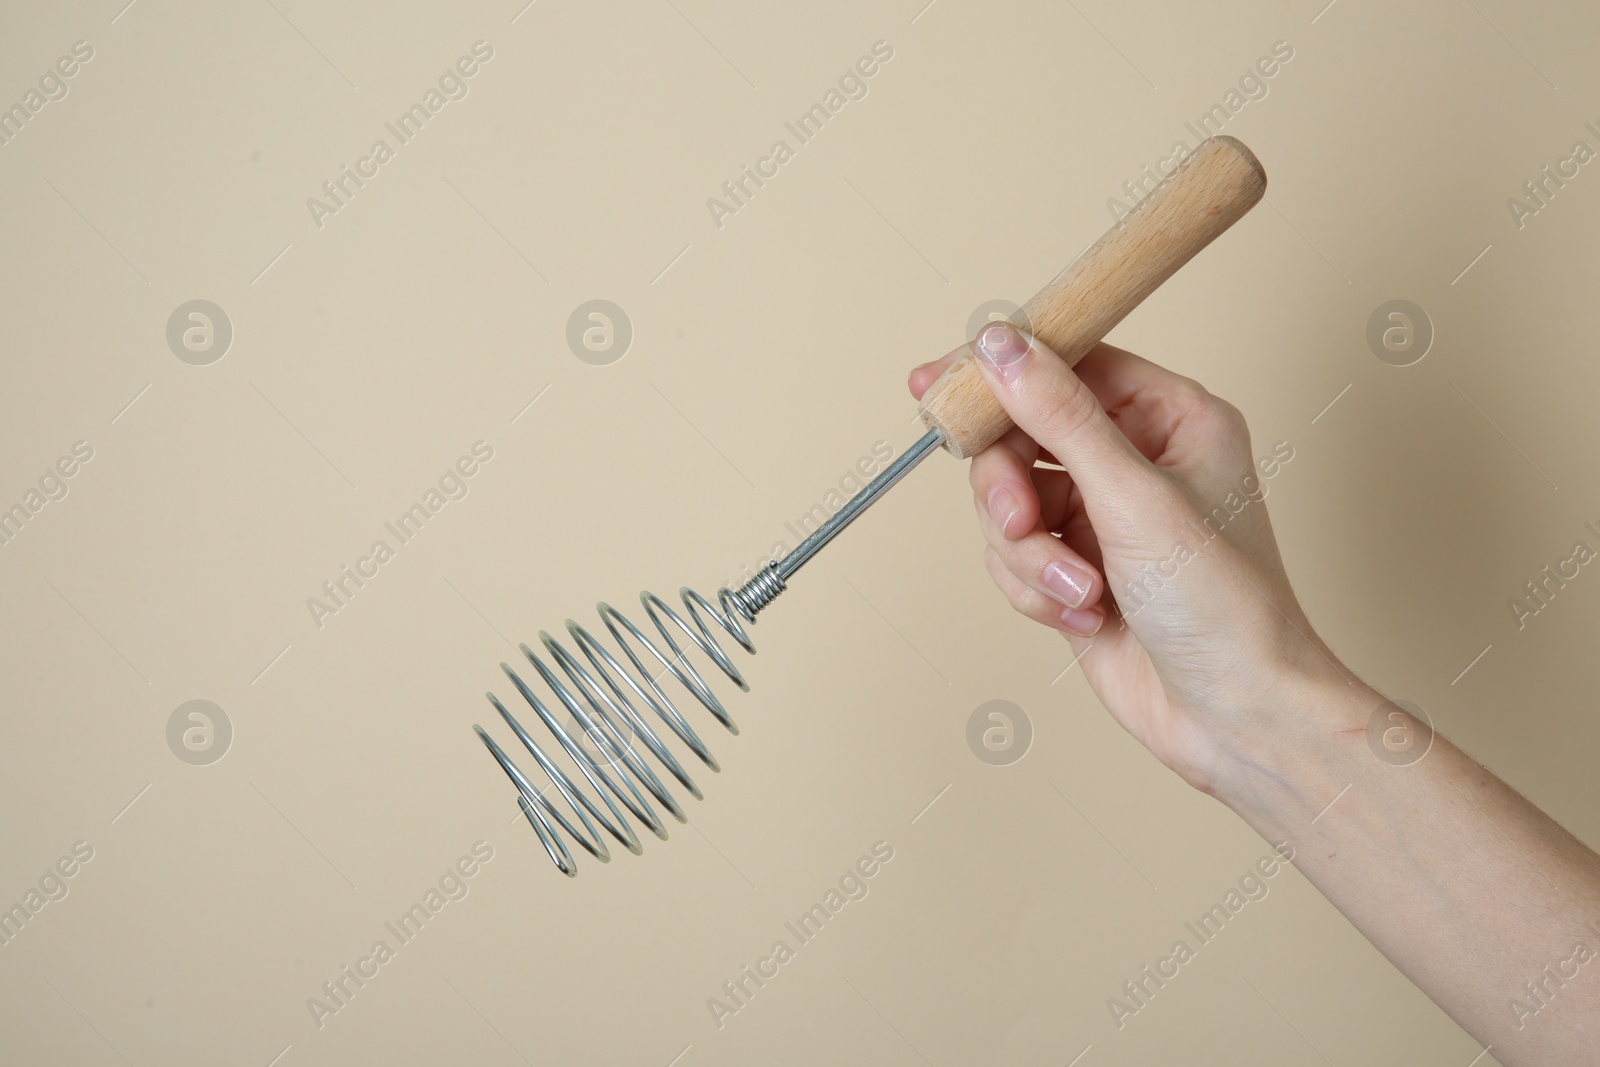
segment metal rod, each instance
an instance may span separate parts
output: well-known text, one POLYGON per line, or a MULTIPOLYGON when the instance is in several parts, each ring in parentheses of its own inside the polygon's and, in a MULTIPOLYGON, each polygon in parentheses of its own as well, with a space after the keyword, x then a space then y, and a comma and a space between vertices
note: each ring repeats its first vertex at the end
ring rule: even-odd
POLYGON ((942 444, 943 438, 939 429, 929 431, 867 485, 777 564, 778 576, 786 581, 840 532, 927 456, 942 444))

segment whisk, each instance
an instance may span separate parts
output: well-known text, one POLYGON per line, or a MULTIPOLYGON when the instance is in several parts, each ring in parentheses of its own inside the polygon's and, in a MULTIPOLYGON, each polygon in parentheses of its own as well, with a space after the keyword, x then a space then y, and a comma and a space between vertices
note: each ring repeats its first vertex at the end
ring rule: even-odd
MULTIPOLYGON (((565 629, 582 658, 547 632, 538 635, 548 660, 523 643, 519 650, 571 719, 567 726, 509 664, 500 664, 509 680, 590 788, 583 790, 497 696, 486 695, 550 783, 539 788, 480 724, 473 729, 517 788, 519 805, 555 866, 574 877, 577 865, 559 830, 596 859, 608 863, 611 853, 600 829, 631 852, 643 852, 639 837, 618 804, 663 841, 668 832, 650 797, 679 822, 687 822, 684 811, 645 758, 642 748, 697 801, 704 794, 649 720, 655 717, 712 772, 721 769, 709 749, 659 683, 668 672, 731 734, 739 729, 673 633, 674 628, 744 692, 749 684, 712 633, 715 627, 751 655, 756 651, 747 629, 811 558, 927 456, 941 447, 958 459, 969 458, 999 438, 1013 423, 987 387, 969 346, 926 392, 919 411, 928 431, 789 554, 771 562, 738 589, 719 588, 715 605, 687 586, 680 590, 681 612, 646 590, 640 603, 659 636, 659 644, 610 604, 598 603, 598 614, 632 671, 581 625, 569 618, 565 629)), ((1250 149, 1232 137, 1206 139, 1012 319, 1072 366, 1162 282, 1253 207, 1264 194, 1267 177, 1250 149)))

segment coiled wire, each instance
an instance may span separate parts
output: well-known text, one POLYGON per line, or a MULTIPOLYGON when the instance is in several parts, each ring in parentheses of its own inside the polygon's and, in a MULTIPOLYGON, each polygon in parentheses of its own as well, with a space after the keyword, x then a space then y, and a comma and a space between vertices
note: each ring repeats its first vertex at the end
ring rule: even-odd
POLYGON ((776 564, 770 564, 739 590, 719 589, 720 610, 687 586, 679 592, 688 619, 648 590, 640 594, 641 604, 659 633, 666 652, 605 601, 596 606, 603 622, 631 665, 631 672, 582 626, 568 618, 565 629, 587 661, 587 666, 547 632, 540 631, 540 640, 555 669, 524 643, 519 649, 597 751, 598 759, 564 727, 518 673, 502 661, 504 672, 604 805, 604 810, 569 777, 493 692, 485 695, 543 771, 551 786, 540 790, 479 724, 473 729, 517 788, 519 805, 556 867, 572 878, 577 866, 557 827, 598 860, 609 863, 610 852, 596 824, 634 854, 643 852, 639 838, 617 802, 663 841, 669 836, 646 792, 680 822, 686 822, 684 811, 634 744, 642 746, 697 800, 702 792, 640 710, 652 711, 712 772, 721 769, 709 749, 666 694, 640 655, 645 652, 677 679, 731 734, 740 732, 731 717, 690 661, 667 625, 673 624, 744 692, 748 684, 711 633, 712 623, 752 655, 756 650, 742 622, 754 624, 756 614, 785 589, 776 564), (552 787, 576 818, 578 825, 546 795, 552 787))

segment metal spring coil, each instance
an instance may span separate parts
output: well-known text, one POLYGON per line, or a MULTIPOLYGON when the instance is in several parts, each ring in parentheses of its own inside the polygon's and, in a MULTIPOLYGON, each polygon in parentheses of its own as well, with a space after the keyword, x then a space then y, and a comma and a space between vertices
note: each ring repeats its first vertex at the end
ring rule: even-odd
POLYGON ((713 636, 709 624, 714 623, 750 654, 756 650, 740 619, 753 624, 757 613, 786 588, 775 564, 770 564, 739 590, 719 589, 719 610, 687 586, 679 590, 688 620, 651 592, 640 593, 640 601, 670 653, 664 652, 622 614, 605 602, 597 604, 599 615, 635 670, 631 673, 583 627, 569 618, 565 627, 590 664, 587 668, 566 647, 542 630, 539 639, 568 682, 524 643, 518 647, 597 751, 599 760, 577 741, 508 663, 500 666, 610 812, 610 818, 569 777, 492 692, 485 695, 533 757, 582 826, 582 832, 524 773, 479 724, 473 729, 518 789, 518 803, 556 867, 575 878, 576 865, 556 826, 602 863, 611 859, 596 822, 632 853, 642 853, 640 840, 616 800, 663 841, 669 834, 640 785, 680 822, 687 822, 684 812, 634 745, 640 743, 698 800, 702 793, 628 695, 648 706, 713 772, 721 769, 702 740, 670 700, 623 632, 675 677, 733 735, 738 728, 668 629, 669 620, 744 692, 749 686, 713 636))

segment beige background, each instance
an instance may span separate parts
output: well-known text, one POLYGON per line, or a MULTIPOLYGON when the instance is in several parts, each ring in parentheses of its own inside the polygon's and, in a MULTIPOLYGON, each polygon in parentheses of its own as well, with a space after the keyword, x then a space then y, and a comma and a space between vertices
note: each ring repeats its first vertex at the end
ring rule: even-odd
POLYGON ((904 372, 958 343, 974 307, 1031 294, 1109 223, 1108 201, 1280 40, 1295 56, 1228 125, 1267 166, 1270 198, 1112 335, 1203 382, 1248 412, 1258 450, 1293 444, 1269 502, 1301 594, 1329 641, 1376 686, 1425 708, 1441 728, 1591 843, 1600 839, 1592 639, 1600 581, 1586 570, 1520 632, 1506 602, 1600 519, 1593 405, 1600 177, 1587 168, 1519 231, 1505 202, 1600 120, 1593 7, 1559 2, 969 3, 495 2, 430 5, 117 1, 8 7, 0 16, 0 102, 15 102, 79 39, 95 56, 0 154, 4 392, 0 399, 0 500, 8 507, 80 439, 95 455, 0 554, 5 742, 0 747, 0 901, 9 906, 80 839, 95 856, 0 954, 0 1021, 8 1061, 87 1064, 620 1063, 1467 1064, 1480 1051, 1291 871, 1119 1031, 1105 1005, 1268 849, 1219 805, 1188 790, 1108 721, 1058 638, 1013 616, 983 574, 963 469, 937 456, 809 567, 759 623, 749 696, 718 685, 744 732, 730 739, 697 706, 688 712, 724 764, 671 841, 560 878, 471 730, 514 642, 650 590, 714 589, 756 560, 879 439, 902 449, 916 435, 904 372), (896 851, 870 887, 719 1031, 705 1004, 880 839, 896 851), (704 203, 880 39, 895 55, 833 122, 719 231, 704 203), (494 58, 338 215, 316 228, 304 203, 480 39, 494 58), (480 439, 495 458, 321 630, 304 603, 480 439), (480 839, 495 858, 320 1030, 306 1002, 480 839), (1380 363, 1363 340, 1368 315, 1395 297, 1421 304, 1438 334, 1425 360, 1404 369, 1380 363), (597 296, 624 307, 636 337, 613 366, 580 363, 564 341, 569 313, 597 296), (967 717, 991 698, 1025 708, 1036 735, 1022 762, 993 768, 967 749, 967 717), (222 306, 236 335, 220 362, 191 367, 166 347, 167 317, 194 297, 222 306), (167 748, 167 718, 192 698, 218 703, 235 729, 225 759, 191 767, 167 748))

